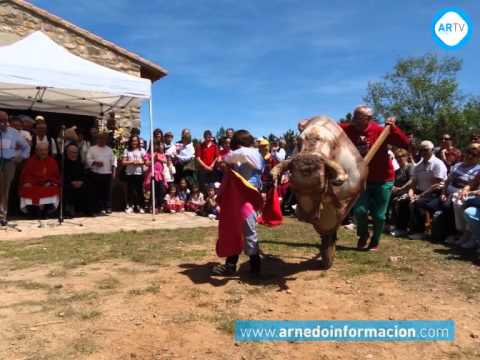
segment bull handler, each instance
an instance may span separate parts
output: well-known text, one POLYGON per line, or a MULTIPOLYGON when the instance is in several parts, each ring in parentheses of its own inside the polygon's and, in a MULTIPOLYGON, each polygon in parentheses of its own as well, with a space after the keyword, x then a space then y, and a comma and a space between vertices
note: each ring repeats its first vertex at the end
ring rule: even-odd
MULTIPOLYGON (((353 213, 357 223, 358 249, 364 249, 368 246, 368 251, 377 251, 381 235, 384 229, 385 219, 389 203, 395 175, 393 165, 388 153, 387 145, 391 145, 397 147, 407 149, 410 142, 408 138, 395 124, 396 120, 395 117, 390 117, 386 120, 385 125, 390 125, 390 134, 368 165, 369 170, 366 187, 365 191, 361 194, 353 209, 353 213), (369 212, 373 221, 373 233, 369 243, 368 216, 369 212)), ((360 154, 364 157, 380 135, 384 129, 374 119, 372 110, 368 106, 362 105, 355 108, 351 124, 339 124, 346 134, 357 148, 360 154)))

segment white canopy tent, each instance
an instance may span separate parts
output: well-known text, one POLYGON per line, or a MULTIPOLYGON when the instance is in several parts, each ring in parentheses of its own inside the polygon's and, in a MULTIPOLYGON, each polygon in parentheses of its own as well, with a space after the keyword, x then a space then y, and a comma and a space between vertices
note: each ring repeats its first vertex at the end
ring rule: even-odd
POLYGON ((151 84, 150 80, 137 77, 107 68, 74 55, 56 43, 43 33, 38 31, 8 46, 0 47, 0 106, 11 108, 98 116, 102 112, 129 106, 138 106, 145 100, 151 98, 151 84))
MULTIPOLYGON (((151 96, 151 89, 152 85, 150 80, 119 72, 78 57, 56 43, 43 33, 38 31, 10 45, 0 47, 0 107, 5 108, 85 115, 99 117, 108 112, 120 110, 132 106, 140 106, 145 100, 149 100, 150 112, 150 140, 153 134, 153 120, 151 96)), ((156 197, 152 194, 153 202, 156 197)))

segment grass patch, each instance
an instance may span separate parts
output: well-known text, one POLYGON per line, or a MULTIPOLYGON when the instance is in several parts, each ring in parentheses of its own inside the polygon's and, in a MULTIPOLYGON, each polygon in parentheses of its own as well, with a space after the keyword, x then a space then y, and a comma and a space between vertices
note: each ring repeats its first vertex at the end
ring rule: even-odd
POLYGON ((191 250, 189 245, 198 244, 208 244, 217 233, 210 228, 200 228, 198 229, 182 229, 155 231, 151 230, 140 232, 121 232, 109 234, 84 234, 80 235, 47 237, 40 240, 34 240, 21 243, 5 242, 0 242, 0 259, 13 259, 17 268, 23 268, 41 264, 60 263, 67 269, 111 259, 123 259, 150 265, 158 265, 172 259, 197 259, 204 256, 209 252, 205 249, 197 250, 191 250))
POLYGON ((0 286, 8 287, 13 286, 21 289, 28 290, 50 289, 50 285, 33 281, 15 280, 0 280, 0 286))
POLYGON ((156 294, 160 292, 160 284, 157 282, 152 282, 150 285, 144 288, 138 288, 132 289, 128 291, 128 294, 134 296, 139 296, 144 295, 149 293, 152 294, 156 294))

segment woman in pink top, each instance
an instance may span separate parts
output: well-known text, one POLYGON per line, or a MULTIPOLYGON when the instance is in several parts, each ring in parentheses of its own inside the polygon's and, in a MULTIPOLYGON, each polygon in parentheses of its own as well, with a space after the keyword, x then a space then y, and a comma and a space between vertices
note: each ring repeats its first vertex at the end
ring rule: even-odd
POLYGON ((152 156, 150 152, 147 152, 144 157, 145 163, 147 169, 144 180, 144 191, 147 204, 151 202, 151 196, 152 186, 155 186, 155 198, 156 208, 159 209, 162 207, 163 200, 165 195, 165 190, 167 185, 165 180, 164 173, 164 164, 166 164, 167 160, 163 150, 163 143, 156 141, 154 144, 154 151, 153 155, 154 161, 154 174, 152 174, 152 156))

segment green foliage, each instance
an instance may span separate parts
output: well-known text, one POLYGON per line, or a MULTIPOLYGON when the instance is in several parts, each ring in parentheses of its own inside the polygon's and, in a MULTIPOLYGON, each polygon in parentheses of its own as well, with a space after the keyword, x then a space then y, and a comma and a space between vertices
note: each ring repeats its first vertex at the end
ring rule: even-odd
POLYGON ((478 101, 476 108, 474 102, 469 106, 470 112, 468 118, 463 114, 461 104, 463 99, 459 91, 459 85, 456 77, 462 66, 462 61, 454 57, 446 57, 440 58, 433 54, 427 54, 423 56, 400 59, 395 66, 392 72, 385 75, 382 81, 368 83, 367 96, 363 99, 374 109, 375 113, 384 116, 395 115, 400 126, 407 131, 411 131, 420 138, 426 138, 436 141, 442 133, 449 132, 458 140, 463 139, 465 133, 470 126, 474 116, 478 113, 478 101))
POLYGON ((226 130, 222 125, 216 133, 216 137, 217 141, 221 141, 219 140, 226 135, 226 130))

